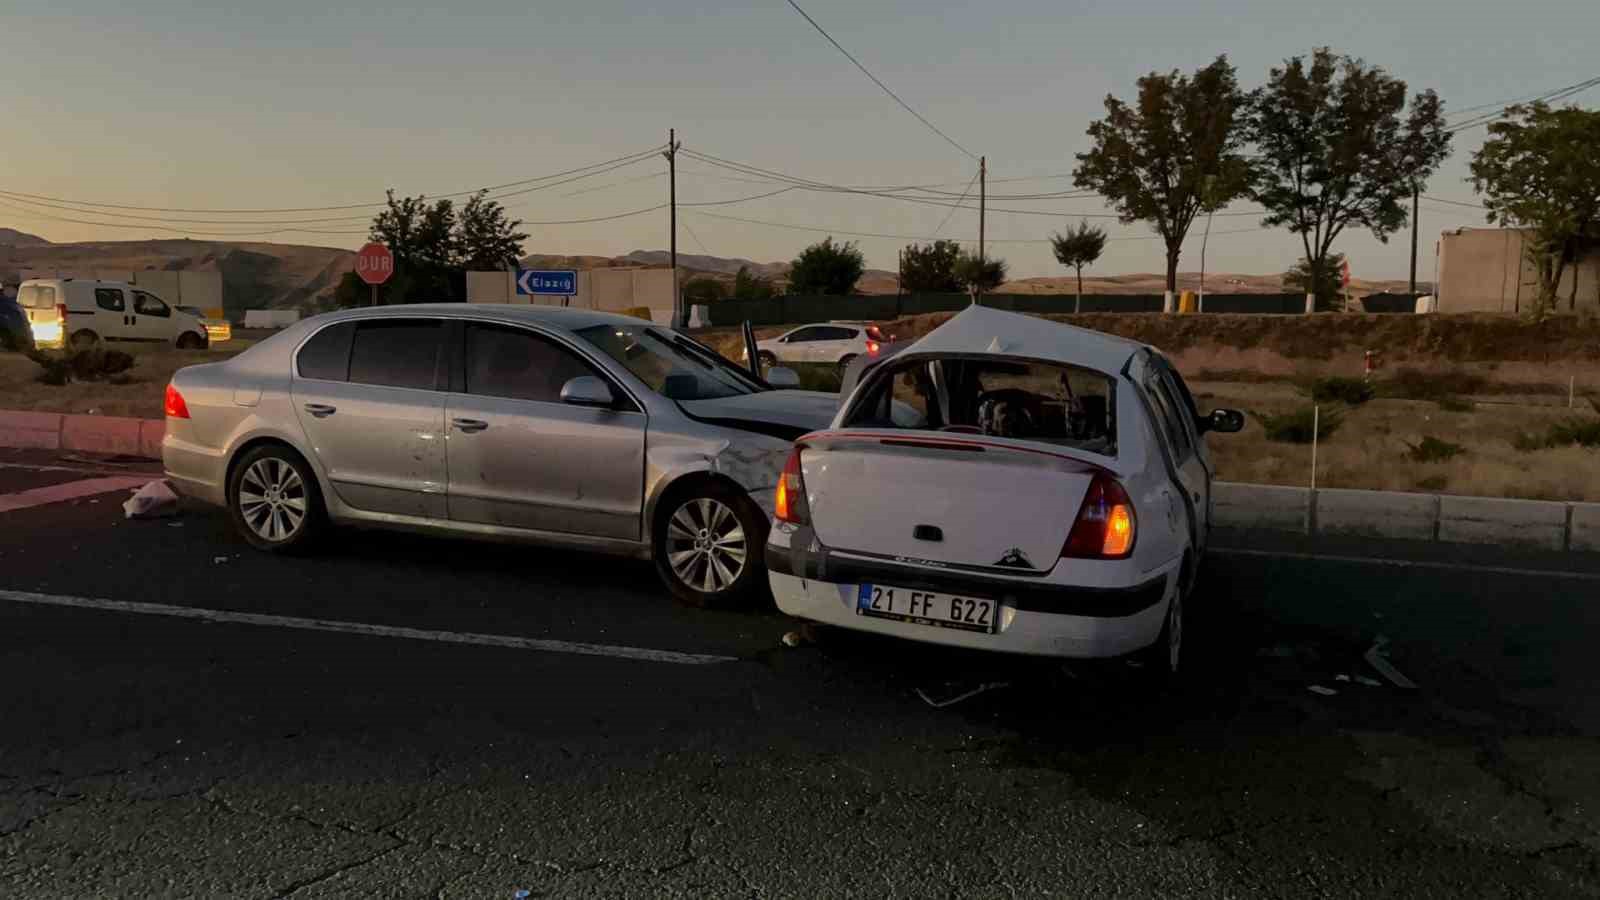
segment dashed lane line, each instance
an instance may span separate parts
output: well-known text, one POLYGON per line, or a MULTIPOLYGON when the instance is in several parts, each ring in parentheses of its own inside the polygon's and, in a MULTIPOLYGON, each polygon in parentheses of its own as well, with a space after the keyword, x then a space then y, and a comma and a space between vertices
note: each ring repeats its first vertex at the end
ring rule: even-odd
POLYGON ((0 600, 15 603, 178 618, 207 622, 328 632, 366 636, 485 646, 531 651, 607 657, 683 665, 702 665, 736 661, 734 657, 615 645, 597 644, 493 634, 440 631, 357 622, 250 613, 152 603, 103 599, 7 590, 0 590, 0 600))

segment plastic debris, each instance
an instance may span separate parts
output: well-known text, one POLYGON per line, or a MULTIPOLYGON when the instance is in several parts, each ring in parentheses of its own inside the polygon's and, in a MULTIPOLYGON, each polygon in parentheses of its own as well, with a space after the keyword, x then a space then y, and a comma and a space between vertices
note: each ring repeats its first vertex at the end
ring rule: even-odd
POLYGON ((513 900, 528 900, 531 896, 531 891, 527 889, 516 889, 512 895, 513 900))
MULTIPOLYGON (((935 708, 946 708, 992 690, 1010 687, 1010 682, 993 682, 981 684, 977 686, 950 696, 936 699, 922 688, 916 688, 915 692, 925 703, 935 708)), ((952 685, 946 685, 946 689, 950 689, 952 685)))
POLYGON ((1387 638, 1380 636, 1363 656, 1366 662, 1396 686, 1404 689, 1413 690, 1418 686, 1395 668, 1388 660, 1386 654, 1387 638))
POLYGON ((1308 690, 1319 695, 1326 696, 1333 696, 1338 694, 1337 690, 1320 685, 1309 685, 1308 690))
POLYGON ((799 631, 788 631, 782 637, 782 642, 785 647, 796 647, 800 646, 805 642, 799 631))
POLYGON ((164 479, 158 479, 147 483, 138 489, 123 505, 126 519, 147 519, 173 516, 178 513, 178 496, 164 479))
POLYGON ((1335 680, 1341 682, 1349 682, 1352 680, 1350 676, 1345 674, 1339 674, 1335 676, 1335 680))
POLYGON ((223 564, 228 562, 230 558, 227 556, 215 556, 213 559, 213 564, 223 564))
POLYGON ((1356 682, 1369 687, 1381 687, 1382 683, 1374 679, 1359 675, 1354 677, 1356 682))

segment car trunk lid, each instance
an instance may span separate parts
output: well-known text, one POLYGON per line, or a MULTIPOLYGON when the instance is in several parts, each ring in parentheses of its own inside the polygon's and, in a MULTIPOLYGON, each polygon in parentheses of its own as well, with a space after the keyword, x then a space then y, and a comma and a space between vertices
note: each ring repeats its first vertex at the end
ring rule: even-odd
POLYGON ((993 438, 874 430, 814 434, 802 439, 802 471, 813 527, 820 542, 832 549, 966 566, 996 567, 1043 573, 1053 568, 1095 474, 1107 470, 1066 448, 993 438))

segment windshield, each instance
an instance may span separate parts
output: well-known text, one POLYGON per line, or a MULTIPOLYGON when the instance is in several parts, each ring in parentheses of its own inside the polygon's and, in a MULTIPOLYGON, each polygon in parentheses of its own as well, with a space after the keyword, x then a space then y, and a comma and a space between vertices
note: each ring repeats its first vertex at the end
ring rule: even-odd
POLYGON ((618 362, 652 389, 670 399, 684 401, 705 400, 753 394, 767 389, 765 385, 714 352, 684 337, 642 323, 638 325, 603 324, 576 330, 578 336, 618 362))

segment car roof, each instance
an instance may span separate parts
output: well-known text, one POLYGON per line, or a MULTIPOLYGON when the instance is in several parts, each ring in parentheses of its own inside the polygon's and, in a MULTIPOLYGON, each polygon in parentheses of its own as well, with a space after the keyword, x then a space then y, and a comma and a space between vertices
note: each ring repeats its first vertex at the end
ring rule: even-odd
POLYGON ((975 305, 967 308, 904 349, 904 354, 999 354, 1045 360, 1094 369, 1106 373, 1118 373, 1132 356, 1149 345, 1112 335, 1037 317, 975 305))
POLYGON ((327 320, 345 320, 388 317, 398 315, 441 315, 499 321, 524 322, 561 328, 569 331, 602 324, 624 324, 636 326, 650 323, 640 318, 592 309, 565 307, 525 305, 469 303, 433 303, 429 304, 403 304, 351 309, 327 314, 327 320))
POLYGON ((49 277, 47 278, 33 278, 24 280, 18 287, 34 284, 77 284, 120 288, 132 290, 138 286, 127 282, 107 280, 74 278, 68 277, 49 277))

